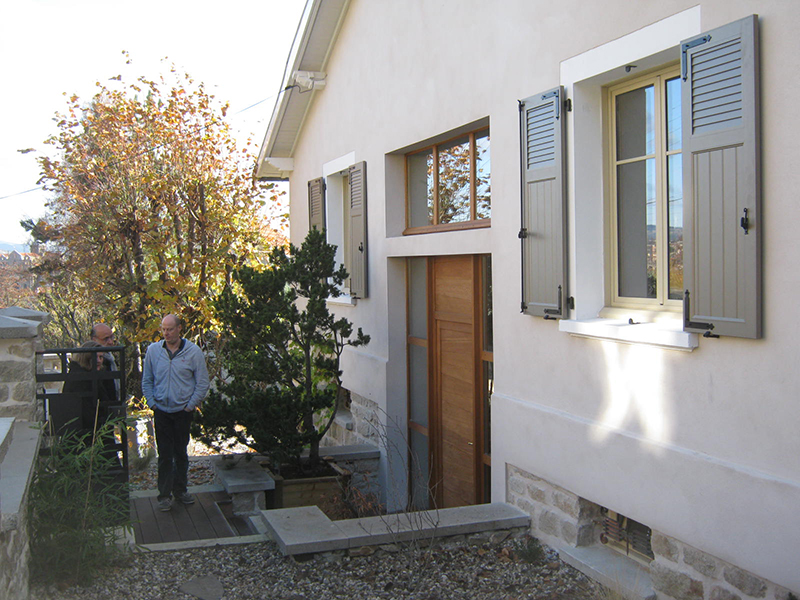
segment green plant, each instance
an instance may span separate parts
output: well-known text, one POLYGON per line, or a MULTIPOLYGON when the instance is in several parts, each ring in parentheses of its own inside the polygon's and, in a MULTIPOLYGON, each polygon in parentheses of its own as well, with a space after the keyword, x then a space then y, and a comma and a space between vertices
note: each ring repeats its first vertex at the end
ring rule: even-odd
POLYGON ((121 558, 121 551, 116 545, 119 529, 131 530, 127 486, 116 481, 110 473, 113 468, 118 466, 116 453, 108 453, 105 442, 122 423, 111 419, 97 428, 95 435, 71 432, 49 438, 52 442, 38 462, 30 489, 28 508, 29 513, 31 554, 31 578, 45 583, 60 582, 84 584, 90 582, 102 568, 121 558))
POLYGON ((537 564, 543 562, 546 557, 545 551, 540 542, 537 538, 527 535, 521 542, 515 553, 522 561, 533 564, 537 564))
POLYGON ((301 247, 276 248, 270 253, 268 267, 258 270, 244 266, 234 273, 234 287, 227 287, 216 302, 223 338, 220 360, 225 378, 218 378, 193 432, 202 441, 218 448, 238 442, 271 458, 275 467, 287 461, 299 466, 301 453, 307 446, 311 453, 306 467, 319 463, 319 442, 333 422, 341 389, 340 357, 345 347, 366 345, 370 338, 359 329, 354 335, 352 323, 329 312, 327 301, 338 296, 348 274, 343 266, 336 267, 335 246, 327 243, 323 232, 311 229, 301 247))

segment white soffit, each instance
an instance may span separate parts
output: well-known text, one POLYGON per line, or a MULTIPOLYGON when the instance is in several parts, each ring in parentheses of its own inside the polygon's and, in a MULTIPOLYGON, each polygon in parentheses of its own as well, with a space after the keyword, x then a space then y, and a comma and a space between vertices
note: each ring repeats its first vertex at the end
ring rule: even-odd
POLYGON ((325 68, 349 4, 349 0, 307 0, 287 63, 280 89, 265 137, 258 156, 256 174, 258 178, 273 179, 287 179, 292 169, 294 149, 310 105, 321 86, 306 90, 296 88, 286 89, 296 83, 295 74, 299 71, 321 74, 325 72, 325 68))

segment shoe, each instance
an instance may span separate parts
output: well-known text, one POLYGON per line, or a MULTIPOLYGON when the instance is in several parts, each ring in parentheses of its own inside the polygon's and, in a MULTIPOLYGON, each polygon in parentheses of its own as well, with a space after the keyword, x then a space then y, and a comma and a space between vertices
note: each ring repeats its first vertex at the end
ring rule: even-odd
POLYGON ((158 507, 159 511, 163 512, 167 512, 171 510, 172 506, 172 500, 169 498, 164 498, 158 501, 158 507))
POLYGON ((177 501, 184 505, 190 505, 195 503, 195 499, 193 495, 187 492, 184 492, 180 494, 174 494, 177 501))

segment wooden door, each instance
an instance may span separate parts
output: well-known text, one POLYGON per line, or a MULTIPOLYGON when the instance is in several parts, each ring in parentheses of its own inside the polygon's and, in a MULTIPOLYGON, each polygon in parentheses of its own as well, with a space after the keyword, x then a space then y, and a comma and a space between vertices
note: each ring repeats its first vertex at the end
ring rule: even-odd
POLYGON ((474 504, 480 501, 478 495, 479 454, 478 399, 479 308, 478 283, 480 278, 478 257, 468 256, 434 257, 430 262, 430 303, 429 324, 432 343, 432 392, 431 412, 434 434, 432 443, 436 506, 449 507, 474 504))

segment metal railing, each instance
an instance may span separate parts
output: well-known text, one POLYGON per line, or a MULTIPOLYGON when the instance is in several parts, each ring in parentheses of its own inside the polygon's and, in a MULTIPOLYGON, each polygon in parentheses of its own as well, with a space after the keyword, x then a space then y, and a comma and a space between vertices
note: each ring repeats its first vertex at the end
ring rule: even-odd
POLYGON ((116 428, 113 439, 105 440, 106 451, 118 453, 120 467, 109 473, 122 482, 129 481, 128 458, 125 366, 125 346, 88 348, 59 348, 37 351, 37 400, 42 400, 45 417, 49 424, 48 431, 58 434, 70 431, 91 432, 109 417, 120 417, 121 426, 116 428), (80 353, 92 353, 90 371, 69 371, 68 365, 71 358, 80 353), (97 369, 97 353, 115 356, 116 370, 97 369), (91 415, 87 415, 87 408, 91 408, 91 415), (65 387, 74 389, 64 392, 65 387))

